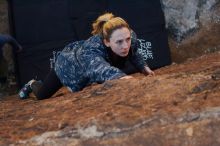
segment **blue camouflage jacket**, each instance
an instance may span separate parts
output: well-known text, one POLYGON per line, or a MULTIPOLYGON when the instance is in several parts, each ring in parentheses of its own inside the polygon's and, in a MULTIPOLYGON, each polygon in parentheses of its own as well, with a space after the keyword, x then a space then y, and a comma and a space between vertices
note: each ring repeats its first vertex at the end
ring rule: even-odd
MULTIPOLYGON (((67 45, 57 57, 55 65, 55 71, 62 84, 68 87, 73 91, 78 91, 82 89, 86 86, 92 83, 102 83, 107 80, 117 79, 126 75, 120 69, 110 65, 110 55, 107 50, 108 48, 104 44, 100 35, 95 35, 86 40, 74 42, 67 45)), ((138 42, 136 38, 136 35, 132 33, 131 42, 131 47, 129 53, 132 52, 127 59, 131 60, 130 61, 137 69, 142 70, 146 64, 141 55, 137 52, 138 46, 138 42)))

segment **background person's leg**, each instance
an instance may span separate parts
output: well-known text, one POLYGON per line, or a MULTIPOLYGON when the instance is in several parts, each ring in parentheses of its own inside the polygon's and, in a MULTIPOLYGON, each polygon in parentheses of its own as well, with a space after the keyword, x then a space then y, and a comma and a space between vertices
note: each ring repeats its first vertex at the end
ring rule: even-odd
POLYGON ((56 74, 54 70, 51 70, 45 79, 44 82, 38 81, 33 82, 31 85, 32 91, 37 98, 37 99, 41 100, 39 99, 44 99, 49 98, 59 90, 62 86, 62 84, 56 74))

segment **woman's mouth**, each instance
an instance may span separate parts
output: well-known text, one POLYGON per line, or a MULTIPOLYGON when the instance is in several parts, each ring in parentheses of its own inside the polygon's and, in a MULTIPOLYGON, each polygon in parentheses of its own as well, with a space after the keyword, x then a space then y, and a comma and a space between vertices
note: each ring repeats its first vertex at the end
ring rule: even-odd
POLYGON ((128 51, 125 51, 120 53, 124 56, 126 56, 128 53, 128 51))

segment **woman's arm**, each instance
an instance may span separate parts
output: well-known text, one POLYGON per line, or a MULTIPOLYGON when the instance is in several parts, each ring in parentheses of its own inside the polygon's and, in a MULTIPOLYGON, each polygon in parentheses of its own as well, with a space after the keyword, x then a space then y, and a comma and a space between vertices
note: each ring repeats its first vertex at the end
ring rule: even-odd
POLYGON ((119 69, 110 65, 106 60, 105 58, 105 54, 99 49, 95 48, 88 48, 86 49, 82 49, 78 57, 79 62, 83 68, 87 77, 90 79, 90 82, 96 82, 101 83, 107 80, 117 79, 122 77, 127 75, 124 73, 119 69))
POLYGON ((143 56, 139 53, 138 48, 140 45, 139 43, 141 42, 137 41, 137 37, 135 33, 135 32, 132 31, 131 33, 132 39, 132 43, 131 47, 132 55, 131 59, 130 59, 134 66, 138 68, 140 72, 141 72, 146 75, 155 75, 155 73, 149 68, 147 64, 143 58, 143 56))

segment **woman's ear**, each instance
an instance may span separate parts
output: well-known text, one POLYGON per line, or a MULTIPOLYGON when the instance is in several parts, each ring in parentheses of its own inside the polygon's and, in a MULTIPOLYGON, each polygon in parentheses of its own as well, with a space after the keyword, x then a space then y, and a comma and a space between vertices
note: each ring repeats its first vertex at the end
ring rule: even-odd
POLYGON ((104 44, 108 47, 110 47, 110 44, 108 40, 104 39, 104 44))

